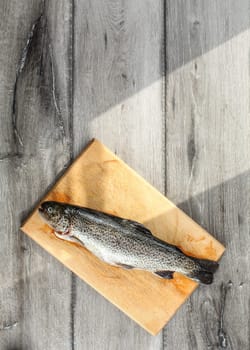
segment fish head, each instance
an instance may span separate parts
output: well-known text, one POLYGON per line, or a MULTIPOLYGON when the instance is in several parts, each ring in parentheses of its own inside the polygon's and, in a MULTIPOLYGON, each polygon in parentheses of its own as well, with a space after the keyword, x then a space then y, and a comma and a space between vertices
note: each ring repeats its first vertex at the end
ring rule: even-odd
POLYGON ((59 232, 62 234, 69 234, 70 224, 70 216, 68 212, 67 207, 65 204, 57 202, 49 201, 47 201, 42 203, 38 210, 40 215, 45 221, 48 225, 52 227, 55 231, 59 232))

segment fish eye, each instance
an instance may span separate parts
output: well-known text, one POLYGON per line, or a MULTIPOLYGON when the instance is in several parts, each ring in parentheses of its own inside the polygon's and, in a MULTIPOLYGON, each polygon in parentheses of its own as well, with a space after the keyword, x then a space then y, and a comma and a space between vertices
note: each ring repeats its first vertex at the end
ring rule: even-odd
POLYGON ((49 212, 47 213, 52 213, 53 211, 52 207, 48 207, 47 211, 49 212))

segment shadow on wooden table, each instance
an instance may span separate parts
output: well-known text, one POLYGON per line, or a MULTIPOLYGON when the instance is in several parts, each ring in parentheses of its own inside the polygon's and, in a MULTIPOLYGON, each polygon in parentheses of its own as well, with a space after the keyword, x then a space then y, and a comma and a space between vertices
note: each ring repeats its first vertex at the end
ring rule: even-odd
MULTIPOLYGON (((249 19, 245 7, 234 1, 223 0, 217 3, 203 2, 199 5, 189 1, 166 2, 166 14, 158 5, 149 9, 145 17, 158 16, 161 20, 165 14, 167 18, 166 29, 163 21, 154 28, 155 34, 149 34, 144 27, 135 29, 130 25, 132 32, 139 37, 130 44, 131 57, 127 59, 126 55, 123 59, 129 63, 123 66, 120 61, 124 54, 122 41, 128 39, 124 33, 116 37, 112 29, 107 26, 105 35, 99 28, 99 24, 94 22, 89 23, 88 13, 83 12, 82 23, 82 29, 83 40, 77 39, 78 54, 90 50, 97 50, 96 57, 103 57, 103 64, 97 66, 92 54, 88 60, 80 61, 79 71, 76 79, 80 85, 75 88, 75 112, 74 121, 78 120, 76 125, 71 125, 76 136, 75 140, 83 138, 83 142, 73 146, 75 157, 93 136, 92 125, 93 119, 100 117, 100 115, 127 98, 135 95, 140 91, 157 81, 166 74, 166 66, 164 61, 167 61, 167 73, 170 73, 201 55, 231 39, 249 28, 249 19), (158 58, 161 61, 152 60, 152 52, 153 48, 159 49, 161 45, 165 47, 164 41, 167 41, 168 57, 164 57, 165 53, 158 58), (114 61, 118 61, 117 66, 113 62, 111 75, 109 64, 114 61), (132 45, 140 41, 140 47, 135 49, 132 45), (78 110, 77 105, 84 106, 84 111, 78 110), (160 67, 151 70, 156 63, 160 67), (89 77, 85 72, 94 72, 89 77), (221 22, 217 19, 221 16, 221 22), (80 91, 82 86, 84 92, 80 91), (93 38, 95 44, 93 48, 93 38), (117 42, 122 42, 118 46, 117 42)), ((41 26, 34 37, 23 75, 23 79, 33 72, 34 67, 42 56, 40 52, 43 46, 44 24, 41 20, 41 26)), ((54 98, 52 93, 53 85, 51 74, 51 58, 43 62, 45 71, 49 78, 47 84, 46 96, 41 96, 41 104, 46 110, 46 114, 55 114, 54 98)), ((126 27, 130 14, 130 8, 125 9, 121 23, 126 27)), ((46 189, 40 198, 49 190, 66 169, 63 169, 57 176, 53 184, 46 189)), ((28 216, 26 211, 21 214, 22 219, 28 216)), ((38 205, 39 199, 29 211, 30 212, 38 205)), ((54 128, 53 124, 46 124, 47 128, 54 128)), ((38 138, 39 142, 43 142, 39 136, 35 134, 34 138, 38 138)), ((116 10, 119 16, 120 12, 119 5, 116 10)), ((56 120, 60 115, 60 114, 51 118, 56 120)), ((54 67, 60 74, 61 70, 54 67)), ((93 130, 98 130, 98 124, 93 130)), ((46 54, 50 48, 46 47, 46 54)), ((44 82, 39 81, 39 86, 44 82)), ((139 3, 138 8, 143 7, 139 3)))
MULTIPOLYGON (((125 9, 121 12, 120 4, 114 10, 113 16, 119 18, 122 12, 121 27, 113 28, 108 25, 101 27, 86 11, 81 14, 82 27, 79 32, 81 36, 76 38, 77 54, 80 58, 78 69, 76 101, 82 99, 86 118, 92 119, 97 118, 109 109, 143 90, 162 78, 166 73, 170 73, 191 61, 228 41, 248 29, 250 25, 246 5, 242 7, 242 3, 231 0, 224 0, 217 2, 203 1, 199 3, 192 1, 166 1, 165 10, 160 4, 153 5, 145 4, 145 9, 140 1, 131 7, 121 4, 125 9), (142 19, 138 18, 131 25, 130 20, 134 15, 130 15, 131 10, 143 13, 142 19), (166 16, 166 25, 164 25, 164 16, 166 16), (163 55, 158 55, 161 48, 163 55), (167 52, 167 57, 163 57, 167 52), (151 28, 150 23, 154 24, 151 28)), ((75 113, 80 114, 80 108, 76 108, 75 113)))
POLYGON ((219 46, 248 29, 250 28, 249 17, 245 7, 239 2, 232 0, 223 0, 218 2, 202 1, 198 3, 194 1, 185 1, 180 0, 173 2, 167 1, 167 21, 166 25, 168 57, 168 72, 170 73, 189 62, 215 48, 219 46))
MULTIPOLYGON (((183 210, 188 215, 215 238, 225 246, 226 250, 220 262, 219 274, 221 279, 220 282, 230 280, 239 285, 244 285, 247 277, 246 272, 247 265, 249 262, 249 252, 250 248, 249 231, 250 205, 250 198, 249 194, 250 186, 250 170, 243 173, 208 190, 191 197, 187 200, 177 204, 179 208, 183 210)), ((154 227, 154 222, 155 218, 151 218, 153 219, 143 223, 150 228, 154 227)), ((162 214, 162 218, 171 214, 171 210, 169 213, 162 214)), ((157 227, 153 228, 157 233, 157 227)), ((178 245, 178 242, 171 242, 178 245)))
MULTIPOLYGON (((188 327, 192 330, 199 326, 202 338, 217 349, 219 344, 228 344, 231 349, 239 347, 239 344, 245 344, 248 349, 249 329, 248 325, 249 307, 249 295, 250 291, 249 276, 249 259, 250 243, 249 236, 250 214, 250 171, 247 171, 203 192, 189 198, 185 201, 178 203, 178 207, 191 216, 194 220, 208 231, 227 248, 220 262, 219 268, 215 275, 213 285, 210 287, 200 285, 187 304, 183 309, 180 318, 186 319, 188 326, 186 334, 191 336, 188 327), (243 323, 246 327, 242 328, 243 323)), ((177 317, 177 323, 173 320, 165 331, 167 336, 168 332, 174 331, 178 321, 178 314, 177 317)), ((150 221, 145 223, 147 226, 151 224, 150 221)))

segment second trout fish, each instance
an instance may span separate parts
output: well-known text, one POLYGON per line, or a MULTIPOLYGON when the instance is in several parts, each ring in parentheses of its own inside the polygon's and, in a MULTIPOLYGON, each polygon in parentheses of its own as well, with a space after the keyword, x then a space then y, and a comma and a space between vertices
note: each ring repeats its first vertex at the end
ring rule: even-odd
POLYGON ((83 245, 96 256, 109 264, 121 267, 127 269, 139 269, 149 271, 163 278, 172 279, 174 272, 178 272, 196 281, 206 284, 211 284, 213 280, 213 274, 218 267, 218 263, 213 261, 198 259, 185 255, 180 249, 156 238, 152 234, 146 227, 139 223, 131 220, 125 219, 87 208, 74 206, 64 203, 50 201, 42 203, 39 212, 42 217, 54 230, 57 237, 66 240, 80 243, 83 245))

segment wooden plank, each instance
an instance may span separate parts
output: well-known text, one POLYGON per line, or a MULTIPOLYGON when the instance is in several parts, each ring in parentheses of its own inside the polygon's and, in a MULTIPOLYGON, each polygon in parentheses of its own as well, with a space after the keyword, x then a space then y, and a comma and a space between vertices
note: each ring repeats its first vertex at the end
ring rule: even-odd
MULTIPOLYGON (((75 58, 74 111, 74 146, 75 155, 79 153, 89 140, 94 137, 98 138, 158 189, 164 193, 164 132, 163 128, 164 108, 163 98, 164 94, 162 75, 164 66, 163 33, 163 1, 159 0, 151 1, 147 0, 131 1, 103 1, 99 0, 83 1, 75 0, 75 58)), ((76 287, 75 320, 75 350, 82 349, 83 345, 90 349, 125 349, 130 348, 143 349, 162 349, 162 336, 152 337, 143 330, 116 308, 95 292, 86 284, 77 279, 76 287)))
POLYGON ((14 1, 1 1, 0 22, 0 52, 1 78, 0 109, 1 117, 0 140, 1 144, 0 151, 0 190, 1 210, 0 281, 0 349, 69 349, 71 345, 71 320, 70 309, 71 275, 66 269, 31 240, 17 232, 21 222, 49 184, 70 159, 69 143, 70 145, 69 118, 71 108, 70 101, 70 47, 69 18, 71 9, 68 1, 14 1))
POLYGON ((235 349, 249 349, 249 304, 250 286, 248 277, 249 263, 249 172, 250 164, 248 152, 250 144, 249 131, 249 77, 247 73, 249 69, 249 1, 213 1, 209 2, 183 1, 168 2, 167 3, 167 51, 168 73, 167 88, 167 148, 167 173, 167 195, 205 228, 211 232, 226 245, 227 249, 214 284, 211 288, 199 288, 172 321, 164 331, 164 341, 166 349, 216 349, 220 348, 235 349))
MULTIPOLYGON (((189 254, 198 257, 217 260, 224 251, 223 246, 162 195, 142 178, 100 143, 95 139, 76 160, 43 200, 57 200, 104 211, 125 218, 134 220, 143 223, 158 237, 172 244, 176 245, 189 254)), ((142 326, 149 332, 154 335, 159 332, 166 322, 173 316, 177 309, 186 299, 198 284, 178 274, 170 281, 162 279, 152 274, 137 270, 129 271, 106 264, 82 247, 59 239, 53 234, 53 230, 40 218, 37 209, 23 226, 22 230, 74 272, 142 326)))

